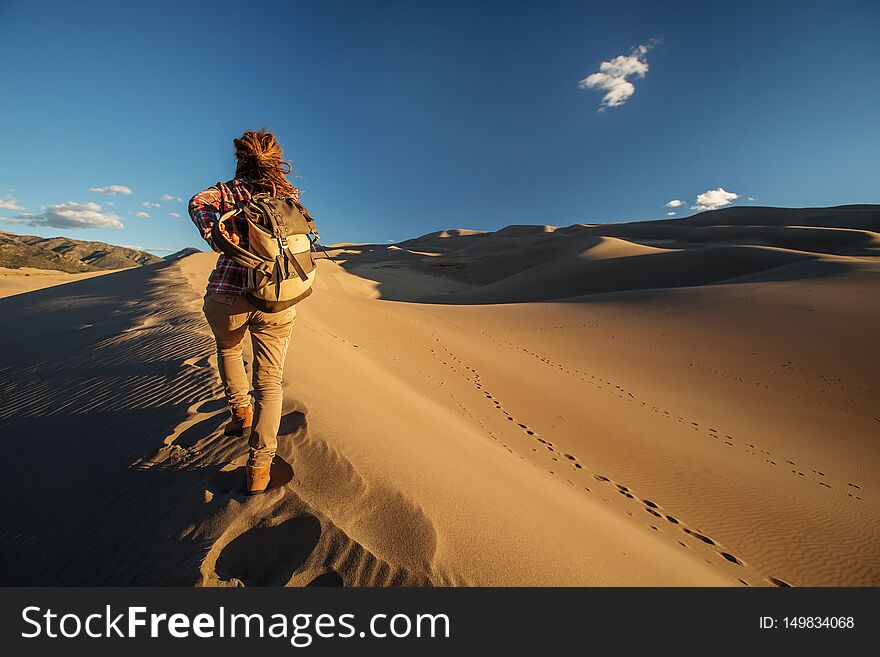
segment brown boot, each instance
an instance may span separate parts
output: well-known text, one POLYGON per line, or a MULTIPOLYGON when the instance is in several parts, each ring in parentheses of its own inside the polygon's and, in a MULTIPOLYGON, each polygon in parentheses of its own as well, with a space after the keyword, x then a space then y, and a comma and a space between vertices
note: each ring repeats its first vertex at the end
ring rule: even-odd
POLYGON ((251 495, 258 495, 266 492, 270 482, 271 465, 263 467, 253 467, 247 464, 246 469, 246 494, 251 495))
POLYGON ((251 405, 238 407, 231 407, 231 412, 232 420, 224 427, 224 435, 229 435, 242 436, 245 429, 250 429, 252 424, 253 414, 253 409, 251 405))

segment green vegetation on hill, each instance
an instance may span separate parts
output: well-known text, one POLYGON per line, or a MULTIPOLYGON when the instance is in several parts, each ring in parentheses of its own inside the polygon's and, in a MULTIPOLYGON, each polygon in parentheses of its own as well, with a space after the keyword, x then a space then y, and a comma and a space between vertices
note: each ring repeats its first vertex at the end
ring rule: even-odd
POLYGON ((0 267, 13 268, 29 267, 56 270, 72 273, 112 269, 119 269, 162 262, 162 258, 139 250, 96 242, 75 240, 63 237, 45 238, 4 232, 0 232, 0 267))

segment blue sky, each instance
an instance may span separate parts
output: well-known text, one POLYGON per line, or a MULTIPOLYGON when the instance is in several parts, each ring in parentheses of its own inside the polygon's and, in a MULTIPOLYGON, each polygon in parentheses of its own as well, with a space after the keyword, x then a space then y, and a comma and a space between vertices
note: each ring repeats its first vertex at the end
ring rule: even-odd
POLYGON ((204 247, 179 200, 233 174, 232 139, 246 129, 274 129, 300 177, 296 181, 327 243, 400 240, 435 230, 462 227, 492 230, 514 222, 566 225, 689 215, 700 197, 705 208, 725 202, 795 207, 880 202, 880 133, 876 122, 880 98, 880 2, 827 2, 440 2, 54 3, 0 0, 0 131, 0 230, 48 236, 60 235, 156 249, 204 247), (129 195, 88 191, 113 185, 129 187, 129 195))

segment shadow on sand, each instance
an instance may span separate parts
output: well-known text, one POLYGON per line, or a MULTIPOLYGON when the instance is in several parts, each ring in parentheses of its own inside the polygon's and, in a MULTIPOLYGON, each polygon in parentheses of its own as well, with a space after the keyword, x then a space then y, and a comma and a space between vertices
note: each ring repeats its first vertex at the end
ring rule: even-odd
MULTIPOLYGON (((243 467, 231 470, 215 463, 229 463, 247 453, 247 439, 222 437, 225 413, 217 378, 208 361, 214 342, 205 329, 196 294, 171 269, 175 263, 158 264, 1 299, 3 353, 0 362, 0 427, 11 453, 0 465, 0 491, 10 509, 0 537, 4 558, 0 562, 0 583, 7 585, 105 585, 172 584, 191 585, 197 581, 202 547, 179 540, 188 527, 198 523, 213 510, 205 501, 206 491, 225 492, 245 503, 243 467), (191 422, 165 449, 168 459, 151 467, 144 463, 179 426, 191 422)), ((272 468, 272 488, 286 486, 294 476, 288 457, 281 453, 272 468)), ((289 413, 283 421, 287 435, 306 431, 302 413, 289 413)), ((314 539, 315 523, 302 520, 294 527, 307 530, 295 549, 304 551, 314 539)), ((233 560, 238 547, 232 547, 226 561, 233 560)), ((256 581, 269 581, 257 572, 256 581)))

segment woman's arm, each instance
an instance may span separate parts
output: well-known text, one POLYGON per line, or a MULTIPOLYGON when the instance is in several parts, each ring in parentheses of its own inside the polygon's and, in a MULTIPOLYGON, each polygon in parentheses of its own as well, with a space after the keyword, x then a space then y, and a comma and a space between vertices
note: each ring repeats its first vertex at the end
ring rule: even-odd
MULTIPOLYGON (((211 239, 212 229, 219 213, 222 199, 220 189, 215 186, 196 194, 190 201, 188 208, 191 219, 200 231, 203 237, 215 252, 221 253, 220 249, 216 247, 211 239)), ((221 229, 221 232, 234 244, 239 244, 239 236, 221 229)))
POLYGON ((216 221, 220 208, 221 195, 219 189, 215 186, 207 189, 193 196, 189 203, 188 210, 190 217, 200 232, 203 238, 214 248, 210 238, 213 225, 216 221))

